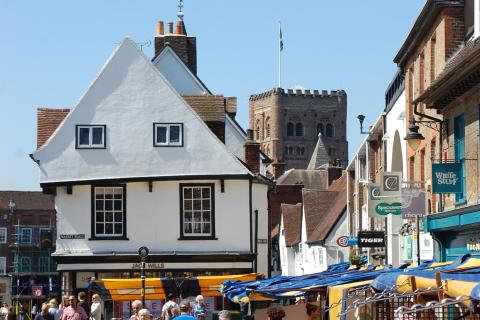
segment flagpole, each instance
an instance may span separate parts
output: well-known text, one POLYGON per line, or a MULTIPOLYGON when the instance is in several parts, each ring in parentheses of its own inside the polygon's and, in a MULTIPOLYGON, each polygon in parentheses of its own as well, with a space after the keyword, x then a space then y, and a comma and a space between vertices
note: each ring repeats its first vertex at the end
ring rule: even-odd
POLYGON ((283 41, 282 36, 281 27, 281 23, 279 20, 279 41, 278 45, 279 53, 279 57, 278 62, 279 60, 278 71, 278 87, 281 88, 281 67, 282 65, 281 60, 282 42, 283 41))

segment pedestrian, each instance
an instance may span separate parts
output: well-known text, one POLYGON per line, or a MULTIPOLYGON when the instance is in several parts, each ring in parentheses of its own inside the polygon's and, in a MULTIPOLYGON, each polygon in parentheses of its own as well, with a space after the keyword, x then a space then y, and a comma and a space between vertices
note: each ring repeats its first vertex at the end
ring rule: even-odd
POLYGON ((308 320, 315 320, 320 319, 321 310, 319 305, 316 305, 312 303, 308 303, 304 306, 306 307, 306 311, 308 318, 308 320))
POLYGON ((229 311, 227 310, 223 310, 218 313, 219 320, 231 320, 231 315, 229 311))
POLYGON ((102 313, 102 305, 100 300, 100 296, 98 294, 94 294, 92 297, 91 311, 90 320, 101 320, 102 313))
POLYGON ((151 318, 151 314, 149 310, 147 309, 142 309, 138 311, 138 314, 139 320, 150 320, 151 318))
POLYGON ((78 294, 78 306, 82 307, 85 311, 87 315, 88 319, 90 316, 90 306, 87 300, 87 296, 85 292, 81 291, 78 294))
POLYGON ((48 311, 54 318, 54 320, 60 320, 61 312, 58 307, 58 304, 56 299, 54 298, 49 301, 49 307, 48 311))
POLYGON ((43 303, 41 307, 41 311, 35 316, 34 320, 54 320, 54 316, 48 312, 49 308, 49 306, 47 303, 43 303))
POLYGON ((178 305, 175 301, 175 296, 171 293, 170 292, 167 296, 167 302, 163 305, 162 309, 161 318, 163 320, 171 320, 173 317, 172 309, 178 307, 178 305))
POLYGON ((2 307, 0 309, 0 314, 2 319, 5 319, 8 313, 8 308, 6 303, 2 303, 2 307))
POLYGON ((7 316, 6 320, 16 320, 16 315, 14 311, 14 307, 12 306, 10 306, 8 310, 9 310, 7 316))
POLYGON ((130 320, 138 320, 139 318, 138 313, 143 307, 143 305, 141 301, 140 300, 136 300, 131 303, 133 313, 129 319, 130 320))
POLYGON ((269 320, 282 320, 286 315, 282 307, 270 307, 267 311, 267 315, 269 320))
POLYGON ((191 307, 190 303, 188 300, 184 300, 179 304, 180 312, 181 313, 179 316, 175 317, 175 320, 196 320, 195 317, 194 317, 190 315, 191 307))
POLYGON ((63 295, 65 296, 62 296, 61 303, 59 306, 59 309, 61 313, 65 308, 67 308, 69 305, 69 300, 68 302, 69 297, 67 295, 63 295))
POLYGON ((207 315, 207 312, 206 307, 204 303, 204 299, 202 295, 198 295, 196 298, 196 302, 193 309, 193 316, 198 320, 205 320, 207 315))
POLYGON ((77 301, 75 296, 73 295, 72 295, 68 297, 69 306, 64 309, 62 313, 61 320, 86 320, 89 318, 88 317, 85 311, 82 307, 78 306, 77 305, 77 301))

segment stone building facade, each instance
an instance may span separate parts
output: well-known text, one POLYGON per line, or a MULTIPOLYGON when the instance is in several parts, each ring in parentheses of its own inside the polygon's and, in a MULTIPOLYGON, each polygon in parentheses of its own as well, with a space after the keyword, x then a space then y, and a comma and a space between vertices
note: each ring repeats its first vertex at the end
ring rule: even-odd
POLYGON ((281 161, 285 163, 285 169, 295 168, 300 169, 305 169, 313 152, 320 133, 323 139, 326 150, 332 161, 340 161, 341 166, 346 167, 348 160, 348 144, 346 136, 347 95, 344 90, 332 91, 326 91, 295 89, 275 88, 269 91, 258 94, 251 95, 249 101, 249 126, 254 130, 255 140, 259 142, 262 151, 275 161, 281 161))

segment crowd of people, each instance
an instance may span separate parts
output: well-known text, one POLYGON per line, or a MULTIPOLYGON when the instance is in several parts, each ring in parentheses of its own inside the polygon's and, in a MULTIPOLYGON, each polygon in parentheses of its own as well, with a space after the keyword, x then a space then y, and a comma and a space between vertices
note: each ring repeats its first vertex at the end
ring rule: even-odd
MULTIPOLYGON (((160 320, 206 320, 208 314, 206 306, 204 303, 204 298, 200 295, 197 296, 193 305, 189 300, 184 300, 177 304, 174 295, 168 294, 166 303, 163 306, 161 311, 160 320)), ((140 300, 132 301, 132 308, 133 314, 129 320, 154 320, 153 316, 148 309, 144 308, 140 300)), ((218 316, 219 320, 231 320, 231 314, 227 309, 219 312, 218 316)))

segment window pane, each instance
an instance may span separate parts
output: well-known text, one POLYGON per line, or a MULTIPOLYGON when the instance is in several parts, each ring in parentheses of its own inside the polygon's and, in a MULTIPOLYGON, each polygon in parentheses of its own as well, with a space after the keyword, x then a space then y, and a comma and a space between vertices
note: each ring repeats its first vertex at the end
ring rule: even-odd
POLYGON ((96 210, 103 210, 104 208, 104 204, 103 200, 97 200, 96 203, 96 210))
POLYGON ((210 222, 210 212, 208 211, 204 211, 202 216, 203 220, 203 222, 210 222))
POLYGON ((179 143, 180 141, 180 126, 176 125, 172 125, 171 127, 170 125, 170 142, 173 143, 179 143))
POLYGON ((209 210, 210 208, 210 200, 203 200, 202 202, 203 208, 201 209, 205 210, 209 210))
POLYGON ((104 224, 102 223, 97 223, 96 226, 96 233, 99 234, 104 234, 104 224))
POLYGON ((113 223, 106 223, 105 228, 105 234, 113 234, 113 223))
POLYGON ((193 206, 194 210, 201 210, 201 200, 193 200, 193 206))
POLYGON ((208 188, 203 188, 202 193, 202 197, 205 198, 209 198, 210 196, 210 187, 206 187, 208 188))
POLYGON ((159 143, 167 143, 167 128, 163 126, 157 126, 156 131, 156 142, 159 143))
POLYGON ((114 229, 114 233, 118 235, 118 234, 122 234, 122 224, 120 223, 115 223, 114 229))
POLYGON ((193 228, 193 233, 196 234, 200 234, 201 232, 201 223, 194 223, 193 228))
POLYGON ((114 203, 114 210, 122 210, 122 200, 115 200, 114 203))
POLYGON ((185 222, 191 222, 192 218, 192 213, 190 212, 185 212, 185 222))
POLYGON ((202 216, 201 212, 194 212, 194 222, 201 222, 201 216, 202 216))
POLYGON ((204 223, 203 226, 203 233, 210 234, 210 223, 204 223))
POLYGON ((96 215, 96 222, 104 222, 104 216, 103 212, 97 212, 96 215))
POLYGON ((192 201, 190 200, 184 200, 184 210, 192 210, 192 201))
POLYGON ((190 223, 184 223, 184 233, 192 233, 192 224, 190 223))
POLYGON ((106 200, 105 203, 105 210, 112 210, 113 208, 113 201, 109 200, 106 200))
POLYGON ((79 128, 79 135, 78 140, 79 138, 78 144, 80 145, 84 145, 88 146, 90 144, 89 140, 90 130, 89 128, 79 128))
POLYGON ((192 188, 184 188, 184 199, 192 199, 192 188))
POLYGON ((115 222, 122 222, 122 212, 115 212, 114 216, 115 222))
POLYGON ((201 188, 194 188, 193 191, 193 198, 197 199, 201 197, 201 188))
POLYGON ((92 128, 92 144, 95 145, 103 145, 103 127, 96 127, 92 128))
POLYGON ((111 212, 106 212, 105 215, 106 222, 113 222, 113 213, 111 212))

